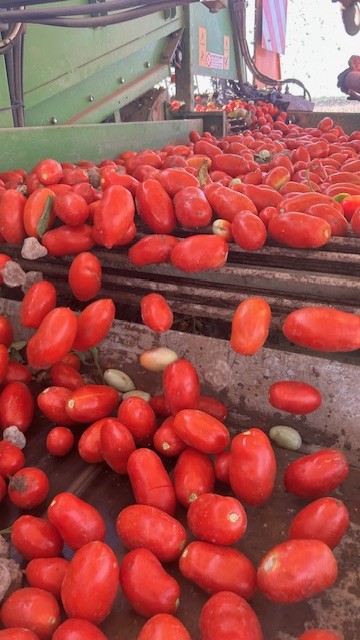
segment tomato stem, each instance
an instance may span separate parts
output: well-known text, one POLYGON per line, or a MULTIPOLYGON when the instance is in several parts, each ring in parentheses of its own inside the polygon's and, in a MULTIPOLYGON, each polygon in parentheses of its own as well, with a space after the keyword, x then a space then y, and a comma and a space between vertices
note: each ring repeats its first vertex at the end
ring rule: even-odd
POLYGON ((306 172, 307 179, 308 185, 311 191, 314 192, 314 189, 311 182, 310 177, 310 169, 307 169, 306 172))
POLYGON ((102 369, 100 365, 99 358, 99 353, 97 347, 92 347, 91 349, 90 347, 90 352, 92 355, 94 363, 97 369, 101 379, 104 384, 105 384, 105 382, 102 369))
POLYGON ((4 535, 11 534, 11 527, 10 527, 0 530, 0 535, 4 535))

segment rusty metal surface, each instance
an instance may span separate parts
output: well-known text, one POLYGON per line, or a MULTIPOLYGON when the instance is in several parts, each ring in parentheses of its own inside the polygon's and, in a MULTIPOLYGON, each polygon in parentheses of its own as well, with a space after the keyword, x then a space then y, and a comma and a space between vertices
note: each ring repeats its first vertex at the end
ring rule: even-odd
MULTIPOLYGON (((127 248, 117 248, 111 251, 96 247, 93 251, 100 259, 103 270, 103 291, 120 292, 131 297, 144 295, 147 291, 161 290, 171 297, 175 306, 184 301, 195 306, 200 299, 205 316, 209 313, 208 306, 213 307, 215 298, 219 307, 219 318, 226 318, 226 309, 233 310, 241 300, 241 296, 261 294, 268 299, 275 314, 287 313, 290 309, 314 303, 322 305, 332 304, 339 305, 345 310, 360 311, 360 240, 356 238, 335 238, 325 249, 316 251, 305 251, 273 246, 267 246, 256 252, 246 252, 231 244, 227 263, 222 269, 189 274, 176 270, 167 264, 151 265, 137 269, 130 264, 127 255, 127 248)), ((55 280, 66 280, 68 267, 72 260, 71 255, 59 259, 45 258, 36 261, 35 268, 43 273, 44 277, 55 280)), ((11 255, 26 271, 34 269, 34 261, 21 259, 20 247, 0 244, 0 251, 11 255)))
MULTIPOLYGON (((359 461, 360 440, 359 436, 358 387, 357 367, 302 354, 282 353, 266 348, 251 358, 240 357, 232 352, 227 341, 169 331, 164 335, 155 335, 144 326, 115 321, 111 332, 101 345, 100 356, 103 367, 120 367, 132 377, 137 387, 153 392, 161 392, 161 374, 147 372, 139 366, 139 356, 144 349, 165 345, 175 349, 179 355, 189 358, 197 366, 203 391, 221 399, 230 409, 227 423, 232 434, 250 426, 259 426, 267 431, 274 424, 284 423, 296 427, 302 434, 304 445, 297 455, 275 448, 278 470, 276 491, 269 502, 261 507, 248 509, 249 526, 246 535, 237 546, 255 563, 273 546, 286 538, 288 527, 293 516, 305 504, 300 499, 285 493, 282 485, 283 469, 289 461, 304 453, 326 446, 339 447, 346 452, 353 466, 349 478, 336 493, 346 504, 350 512, 351 524, 347 534, 335 552, 339 565, 339 577, 333 588, 304 603, 283 606, 271 604, 258 592, 251 603, 260 618, 266 640, 296 640, 306 627, 320 626, 329 627, 342 634, 345 640, 356 640, 360 623, 358 603, 360 592, 357 561, 358 557, 360 524, 358 493, 360 480, 359 461), (272 409, 267 401, 267 388, 272 381, 283 377, 302 379, 317 386, 324 395, 324 406, 309 416, 289 418, 272 409)), ((65 490, 73 492, 97 507, 105 518, 107 529, 106 541, 113 547, 119 559, 126 553, 115 532, 115 519, 121 509, 134 500, 128 479, 115 474, 105 465, 86 465, 74 450, 64 459, 55 459, 47 453, 45 445, 46 434, 52 425, 44 424, 43 420, 35 420, 26 449, 27 465, 39 465, 49 475, 51 488, 47 504, 56 493, 65 490)), ((132 611, 120 591, 113 610, 101 627, 111 640, 134 640, 145 619, 132 611)), ((182 595, 178 615, 190 631, 193 640, 199 640, 198 623, 199 613, 208 596, 181 576, 175 562, 167 568, 180 582, 182 595)), ((0 513, 0 527, 10 525, 19 514, 5 502, 0 513)), ((0 312, 17 318, 19 302, 0 299, 0 312)), ((31 332, 16 326, 16 339, 26 339, 31 332)), ((180 507, 176 515, 185 523, 185 511, 180 507)), ((46 504, 33 511, 37 515, 44 515, 46 504)), ((217 487, 218 491, 226 492, 226 487, 217 487)), ((64 554, 70 558, 68 549, 64 554)))
MULTIPOLYGON (((227 342, 170 331, 164 336, 156 336, 144 327, 116 321, 110 335, 101 345, 100 354, 103 367, 119 366, 132 377, 138 387, 155 392, 161 389, 161 374, 148 372, 140 367, 138 359, 143 349, 165 344, 175 349, 182 356, 189 357, 198 367, 203 392, 212 394, 230 405, 229 428, 233 433, 250 425, 266 428, 279 422, 280 418, 266 404, 266 387, 278 376, 304 376, 307 381, 316 383, 326 397, 326 406, 305 420, 291 421, 281 416, 281 422, 291 424, 301 431, 305 445, 299 453, 292 453, 275 448, 278 467, 276 489, 270 501, 262 507, 247 508, 249 526, 245 536, 236 546, 256 564, 268 549, 286 539, 288 527, 295 513, 305 505, 304 501, 284 492, 282 480, 285 466, 301 454, 325 446, 338 446, 346 451, 353 464, 349 477, 335 495, 344 500, 350 512, 351 523, 347 533, 335 552, 339 565, 339 577, 332 588, 305 602, 291 605, 274 605, 259 593, 255 594, 252 604, 261 621, 266 640, 296 640, 305 628, 319 626, 331 628, 341 634, 345 640, 357 640, 360 626, 358 556, 360 531, 359 494, 360 471, 358 465, 359 440, 357 399, 358 389, 354 367, 328 363, 320 359, 289 354, 280 359, 271 349, 263 349, 263 357, 240 358, 231 353, 227 342)), ((53 496, 64 490, 71 491, 97 507, 106 521, 107 531, 106 541, 111 545, 120 561, 126 552, 116 534, 115 519, 122 508, 134 501, 128 479, 113 472, 104 464, 88 465, 80 459, 75 448, 66 458, 55 459, 46 452, 45 436, 52 426, 37 418, 28 434, 28 443, 25 452, 28 465, 39 465, 50 477, 50 491, 47 502, 31 512, 42 516, 53 496)), ((114 608, 101 627, 110 640, 135 640, 145 619, 132 611, 120 590, 114 608)), ((198 622, 200 611, 207 598, 205 593, 181 577, 176 562, 167 566, 170 573, 179 580, 181 588, 181 603, 177 614, 187 627, 193 640, 199 640, 198 622)), ((0 527, 9 526, 19 514, 6 500, 0 512, 0 527)), ((17 302, 0 300, 0 312, 13 317, 17 312, 17 302)), ((179 506, 176 516, 185 524, 185 510, 179 506)), ((26 338, 30 332, 18 328, 16 338, 26 338)), ((216 491, 227 493, 226 486, 217 486, 216 491)), ((72 553, 65 547, 65 556, 70 558, 72 553)))
MULTIPOLYGON (((266 600, 260 593, 256 593, 251 603, 260 618, 266 640, 296 640, 307 627, 321 626, 330 628, 343 635, 344 640, 357 640, 360 623, 358 603, 360 595, 358 572, 356 562, 358 557, 360 522, 358 507, 359 471, 352 470, 348 479, 341 490, 335 494, 345 501, 350 512, 351 522, 348 532, 335 552, 339 565, 339 577, 332 588, 303 603, 288 605, 276 605, 266 600)), ((30 464, 37 464, 49 475, 51 488, 47 503, 60 491, 68 490, 91 503, 101 512, 105 520, 107 529, 106 542, 111 545, 120 561, 126 552, 116 533, 114 523, 119 511, 134 500, 128 479, 112 472, 104 464, 88 465, 81 461, 75 450, 65 458, 56 460, 46 453, 44 443, 47 427, 34 431, 27 448, 27 458, 30 464)), ((249 525, 245 536, 236 546, 256 564, 268 549, 286 538, 288 527, 295 513, 304 506, 304 502, 284 492, 282 485, 282 476, 285 465, 297 456, 276 448, 278 468, 278 477, 276 489, 270 501, 262 507, 247 509, 249 525)), ((179 580, 181 588, 181 596, 178 616, 187 627, 193 640, 199 640, 198 621, 200 611, 208 596, 197 587, 181 577, 176 562, 166 566, 171 574, 179 580)), ((110 640, 135 640, 145 619, 133 612, 120 591, 110 615, 101 627, 110 640)), ((0 526, 6 526, 12 523, 19 513, 3 502, 0 518, 0 526)), ((185 524, 185 511, 180 507, 175 515, 185 524)), ((31 512, 37 515, 45 514, 46 504, 31 512)), ((226 487, 218 486, 217 491, 226 493, 226 487)), ((65 556, 70 559, 71 553, 65 548, 65 556)))
MULTIPOLYGON (((287 424, 297 429, 303 438, 303 453, 325 446, 337 447, 345 451, 351 463, 360 467, 359 394, 359 368, 357 364, 342 362, 325 357, 320 357, 313 351, 302 353, 265 347, 252 357, 240 356, 231 349, 228 340, 213 338, 171 330, 163 334, 156 334, 141 324, 130 323, 116 320, 106 338, 101 344, 100 355, 103 368, 120 368, 132 377, 137 388, 148 391, 152 394, 161 392, 162 382, 161 373, 150 373, 140 366, 139 359, 142 352, 153 347, 166 346, 172 349, 181 357, 187 358, 197 367, 203 392, 219 398, 229 407, 229 426, 232 433, 257 425, 266 431, 278 424, 287 424), (283 379, 304 381, 318 388, 324 399, 319 409, 309 415, 295 416, 274 409, 268 402, 268 388, 274 381, 283 379)), ((0 299, 0 312, 12 317, 18 317, 18 302, 0 299)), ((19 340, 27 339, 29 332, 18 325, 15 338, 19 340)))
POLYGON ((288 110, 288 116, 291 122, 294 122, 302 127, 316 127, 320 120, 325 117, 330 117, 340 126, 341 126, 345 133, 350 135, 353 132, 358 130, 359 126, 359 112, 352 113, 348 112, 337 112, 331 111, 327 112, 321 111, 306 112, 304 111, 288 110))

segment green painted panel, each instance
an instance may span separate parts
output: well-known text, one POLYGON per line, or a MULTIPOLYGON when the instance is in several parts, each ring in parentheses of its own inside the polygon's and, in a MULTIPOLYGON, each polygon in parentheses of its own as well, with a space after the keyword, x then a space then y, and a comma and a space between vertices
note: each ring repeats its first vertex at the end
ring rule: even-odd
POLYGON ((137 123, 105 124, 41 127, 27 127, 19 129, 0 129, 0 171, 21 168, 29 170, 41 159, 45 157, 53 157, 61 162, 66 161, 75 162, 81 159, 86 159, 96 162, 106 158, 113 158, 122 151, 128 149, 137 151, 146 148, 160 148, 166 144, 173 143, 178 144, 187 143, 189 131, 194 129, 202 133, 202 120, 184 120, 183 121, 147 122, 137 123))
POLYGON ((200 3, 196 3, 189 6, 189 16, 191 36, 191 63, 194 74, 208 76, 223 78, 236 79, 237 75, 230 14, 228 10, 223 9, 216 13, 210 13, 208 9, 200 3))
POLYGON ((26 125, 31 126, 51 124, 51 118, 56 117, 57 123, 63 124, 73 116, 91 106, 94 108, 89 116, 83 121, 95 123, 103 120, 116 110, 120 108, 161 80, 169 74, 167 65, 162 65, 152 84, 146 83, 146 76, 147 62, 150 72, 161 58, 165 43, 165 38, 146 46, 135 55, 122 59, 82 80, 77 82, 76 86, 59 87, 57 92, 46 99, 29 107, 26 99, 26 125), (144 74, 144 85, 139 88, 135 97, 129 89, 128 97, 126 93, 127 86, 131 90, 131 83, 144 74), (122 94, 122 98, 106 101, 105 98, 122 88, 126 90, 122 94), (124 78, 125 82, 120 85, 119 78, 124 78), (100 103, 96 109, 96 103, 100 103))
MULTIPOLYGON (((68 28, 28 24, 24 44, 24 95, 26 122, 27 126, 50 125, 49 119, 54 115, 59 123, 66 121, 89 106, 89 96, 94 96, 94 102, 105 99, 105 103, 98 108, 97 115, 88 121, 99 122, 111 113, 110 103, 106 107, 106 97, 141 76, 150 64, 150 69, 161 62, 166 39, 183 27, 184 15, 182 7, 178 7, 175 13, 158 12, 146 17, 107 27, 97 28, 68 28), (124 82, 120 85, 119 78, 123 78, 124 82)), ((0 127, 12 126, 11 112, 1 110, 9 106, 6 77, 3 68, 3 58, 0 56, 0 127)), ((73 0, 72 5, 88 4, 88 0, 73 0)), ((149 88, 138 86, 137 98, 149 88)), ((169 75, 164 67, 161 76, 155 82, 169 75)), ((112 101, 113 110, 123 105, 112 101)))
POLYGON ((148 47, 180 28, 183 23, 183 12, 178 9, 175 19, 165 20, 163 11, 144 18, 104 28, 92 29, 64 28, 39 25, 29 25, 25 43, 24 70, 24 85, 26 104, 29 107, 74 85, 134 54, 142 50, 146 52, 148 47))

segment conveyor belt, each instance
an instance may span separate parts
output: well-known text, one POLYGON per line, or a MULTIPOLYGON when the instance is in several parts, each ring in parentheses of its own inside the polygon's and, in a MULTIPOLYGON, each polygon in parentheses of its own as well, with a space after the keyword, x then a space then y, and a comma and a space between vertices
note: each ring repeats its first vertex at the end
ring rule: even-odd
MULTIPOLYGON (((188 322, 189 318, 199 318, 198 329, 204 335, 226 337, 234 310, 243 299, 253 295, 259 295, 266 298, 272 309, 273 317, 268 345, 285 349, 289 346, 279 330, 286 315, 292 310, 310 305, 330 305, 355 313, 360 313, 360 239, 352 237, 334 239, 320 250, 297 250, 268 244, 257 252, 247 252, 231 243, 227 264, 222 269, 193 273, 186 273, 175 269, 169 264, 151 265, 140 268, 133 267, 129 262, 126 247, 107 250, 97 246, 92 250, 101 262, 103 270, 102 288, 99 295, 112 297, 116 303, 118 318, 137 322, 141 321, 139 307, 141 298, 149 292, 158 292, 163 294, 171 305, 178 322, 183 330, 196 331, 196 323, 188 322)), ((34 261, 21 258, 20 247, 0 245, 0 251, 12 256, 25 271, 36 270, 41 271, 44 278, 54 281, 61 296, 73 307, 81 308, 81 304, 71 297, 67 282, 68 269, 73 257, 54 258, 46 257, 34 261)), ((7 296, 21 299, 22 292, 7 289, 7 296)), ((344 356, 340 354, 336 358, 358 359, 352 354, 344 356)))

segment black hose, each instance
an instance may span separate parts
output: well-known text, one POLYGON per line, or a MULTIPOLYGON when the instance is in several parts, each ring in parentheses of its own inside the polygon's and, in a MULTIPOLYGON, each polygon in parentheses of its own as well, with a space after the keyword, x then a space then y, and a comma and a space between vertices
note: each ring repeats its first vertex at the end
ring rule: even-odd
POLYGON ((23 44, 24 38, 23 29, 21 29, 20 34, 13 46, 4 56, 7 77, 8 87, 14 127, 19 127, 24 126, 23 80, 23 44))
POLYGON ((297 85, 303 89, 304 95, 308 100, 312 100, 308 91, 302 82, 294 78, 289 78, 281 80, 271 78, 259 71, 254 63, 250 53, 246 37, 246 9, 245 0, 230 0, 230 10, 233 17, 233 21, 236 27, 236 31, 241 51, 246 65, 254 77, 261 82, 266 85, 274 86, 293 83, 297 85))
MULTIPOLYGON (((159 11, 163 11, 167 9, 174 8, 180 5, 186 5, 199 1, 197 0, 172 0, 169 2, 152 2, 132 10, 128 10, 116 13, 116 14, 97 17, 85 18, 59 18, 49 19, 29 18, 26 12, 22 13, 22 18, 24 22, 30 23, 43 24, 51 26, 58 26, 70 28, 89 28, 102 27, 121 23, 149 15, 159 11)), ((7 18, 7 22, 11 22, 11 18, 7 18)), ((93 10, 94 13, 94 7, 92 4, 93 10)))
MULTIPOLYGON (((1 0, 1 9, 13 9, 20 6, 42 5, 46 5, 55 3, 59 4, 59 0, 1 0)), ((124 6, 120 7, 125 9, 130 7, 137 6, 141 4, 145 4, 144 0, 124 0, 118 0, 119 5, 120 4, 124 6)), ((92 11, 94 11, 94 4, 96 7, 96 13, 100 7, 108 6, 114 0, 105 0, 102 2, 92 4, 92 11)), ((88 5, 77 5, 76 9, 84 9, 88 5)), ((65 3, 69 3, 73 0, 60 0, 65 3)), ((107 9, 102 9, 105 11, 107 9)))
MULTIPOLYGON (((11 16, 7 10, 3 15, 7 22, 11 18, 11 22, 18 21, 27 22, 39 19, 56 18, 68 16, 83 15, 96 13, 100 14, 127 9, 135 7, 144 7, 159 3, 159 0, 149 0, 145 3, 138 0, 110 0, 100 3, 67 7, 60 7, 29 10, 25 9, 20 11, 11 11, 11 16)), ((167 0, 163 0, 161 4, 168 4, 167 0)), ((2 4, 0 10, 0 17, 2 14, 2 4)))
POLYGON ((16 22, 7 32, 5 36, 0 36, 0 55, 6 54, 14 45, 21 34, 22 29, 22 25, 16 22))
POLYGON ((14 63, 15 85, 15 98, 17 106, 16 112, 17 114, 17 126, 21 127, 25 126, 24 92, 23 91, 23 67, 24 45, 24 34, 22 30, 21 35, 19 40, 14 48, 14 63))
MULTIPOLYGON (((22 6, 26 3, 26 6, 34 5, 38 5, 54 3, 58 3, 60 1, 58 0, 26 0, 26 2, 23 1, 25 0, 1 0, 1 9, 12 9, 15 7, 22 6)), ((64 2, 69 2, 72 0, 61 0, 64 2)))
MULTIPOLYGON (((14 46, 4 55, 5 66, 7 78, 9 94, 10 102, 12 106, 16 103, 15 76, 14 71, 14 59, 13 55, 14 51, 14 46)), ((18 108, 14 107, 12 113, 14 127, 17 127, 17 109, 18 108)))

